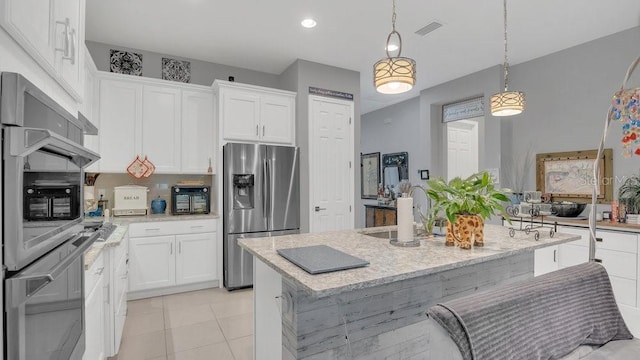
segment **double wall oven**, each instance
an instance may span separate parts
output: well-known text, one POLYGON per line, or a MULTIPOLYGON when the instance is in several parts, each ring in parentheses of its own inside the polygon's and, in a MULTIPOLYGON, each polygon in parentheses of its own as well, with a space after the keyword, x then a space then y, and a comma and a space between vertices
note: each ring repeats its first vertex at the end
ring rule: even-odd
POLYGON ((2 126, 2 232, 4 283, 4 358, 14 360, 81 359, 84 351, 84 298, 83 283, 84 273, 83 254, 99 236, 97 232, 85 233, 83 229, 82 195, 84 168, 100 158, 97 154, 83 147, 83 134, 84 124, 19 74, 5 72, 0 75, 0 122, 2 126))

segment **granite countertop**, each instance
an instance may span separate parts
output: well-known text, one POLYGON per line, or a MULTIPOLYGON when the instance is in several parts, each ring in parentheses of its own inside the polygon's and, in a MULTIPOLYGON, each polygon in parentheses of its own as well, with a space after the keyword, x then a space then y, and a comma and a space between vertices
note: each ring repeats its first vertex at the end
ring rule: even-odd
POLYGON ((466 250, 455 247, 445 247, 445 237, 434 237, 421 239, 421 247, 403 248, 390 245, 388 239, 382 239, 362 234, 390 230, 395 230, 396 226, 307 234, 290 235, 262 238, 240 239, 238 244, 269 266, 313 296, 320 298, 337 294, 347 291, 375 286, 440 272, 459 267, 476 264, 579 239, 580 236, 556 233, 552 239, 547 232, 542 232, 537 242, 532 235, 527 235, 523 232, 517 232, 513 238, 509 237, 509 229, 498 225, 485 224, 485 246, 466 250), (311 275, 276 253, 276 249, 309 246, 323 244, 341 251, 369 261, 370 265, 366 267, 317 275, 311 275))
MULTIPOLYGON (((116 247, 120 245, 127 231, 130 224, 137 223, 169 221, 205 220, 212 219, 218 219, 219 215, 215 213, 209 213, 211 214, 183 215, 157 214, 144 216, 129 216, 111 217, 110 221, 118 226, 105 242, 95 242, 91 248, 85 252, 84 256, 85 270, 88 270, 105 248, 116 247)), ((87 217, 84 222, 104 222, 104 217, 87 217)))

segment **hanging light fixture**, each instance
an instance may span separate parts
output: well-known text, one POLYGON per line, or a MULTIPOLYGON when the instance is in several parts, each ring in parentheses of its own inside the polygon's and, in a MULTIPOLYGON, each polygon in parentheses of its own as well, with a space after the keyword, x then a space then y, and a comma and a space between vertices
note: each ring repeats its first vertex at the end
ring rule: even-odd
POLYGON ((416 64, 413 59, 400 56, 402 48, 402 40, 400 35, 396 30, 395 26, 396 18, 396 13, 395 0, 393 0, 392 31, 388 36, 385 49, 387 57, 375 63, 374 68, 374 85, 377 91, 384 94, 399 94, 411 90, 416 81, 415 70, 416 64), (398 37, 397 56, 393 57, 390 54, 390 46, 394 46, 390 42, 394 34, 398 37))
POLYGON ((504 63, 503 67, 504 71, 504 92, 494 94, 491 98, 491 114, 494 116, 510 116, 519 114, 524 111, 525 103, 525 96, 523 92, 517 91, 508 91, 508 66, 509 68, 507 52, 507 0, 504 0, 504 63))

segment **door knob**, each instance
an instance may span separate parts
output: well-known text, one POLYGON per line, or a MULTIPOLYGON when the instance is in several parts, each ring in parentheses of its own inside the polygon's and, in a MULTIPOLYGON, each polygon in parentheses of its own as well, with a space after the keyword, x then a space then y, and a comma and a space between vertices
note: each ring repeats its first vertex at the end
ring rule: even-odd
POLYGON ((326 208, 322 208, 318 206, 315 206, 315 211, 318 212, 322 210, 326 210, 326 208))

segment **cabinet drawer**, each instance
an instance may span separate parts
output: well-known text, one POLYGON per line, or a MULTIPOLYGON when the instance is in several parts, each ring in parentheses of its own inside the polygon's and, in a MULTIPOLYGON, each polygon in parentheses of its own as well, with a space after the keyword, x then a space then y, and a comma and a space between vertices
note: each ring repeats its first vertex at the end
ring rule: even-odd
POLYGON ((622 278, 615 276, 610 276, 610 280, 613 290, 616 302, 626 305, 635 307, 636 301, 636 281, 622 278))
POLYGON ((636 254, 638 249, 637 248, 637 235, 633 234, 629 234, 616 232, 602 231, 597 231, 596 234, 597 237, 602 239, 602 241, 597 241, 596 245, 598 249, 604 249, 620 251, 636 254))
POLYGON ((149 223, 141 223, 131 224, 129 228, 129 237, 144 237, 155 236, 172 235, 178 232, 174 225, 174 222, 153 222, 149 223))
POLYGON ((603 264, 610 276, 616 276, 636 280, 637 276, 636 267, 636 255, 628 253, 603 249, 596 249, 595 259, 601 259, 603 264))
POLYGON ((84 289, 85 297, 89 295, 93 290, 105 270, 104 258, 104 254, 102 252, 87 271, 85 271, 84 278, 84 283, 85 287, 84 289))
POLYGON ((212 219, 210 220, 199 220, 181 221, 176 223, 175 230, 176 234, 204 233, 212 232, 216 232, 217 228, 217 219, 212 219))

